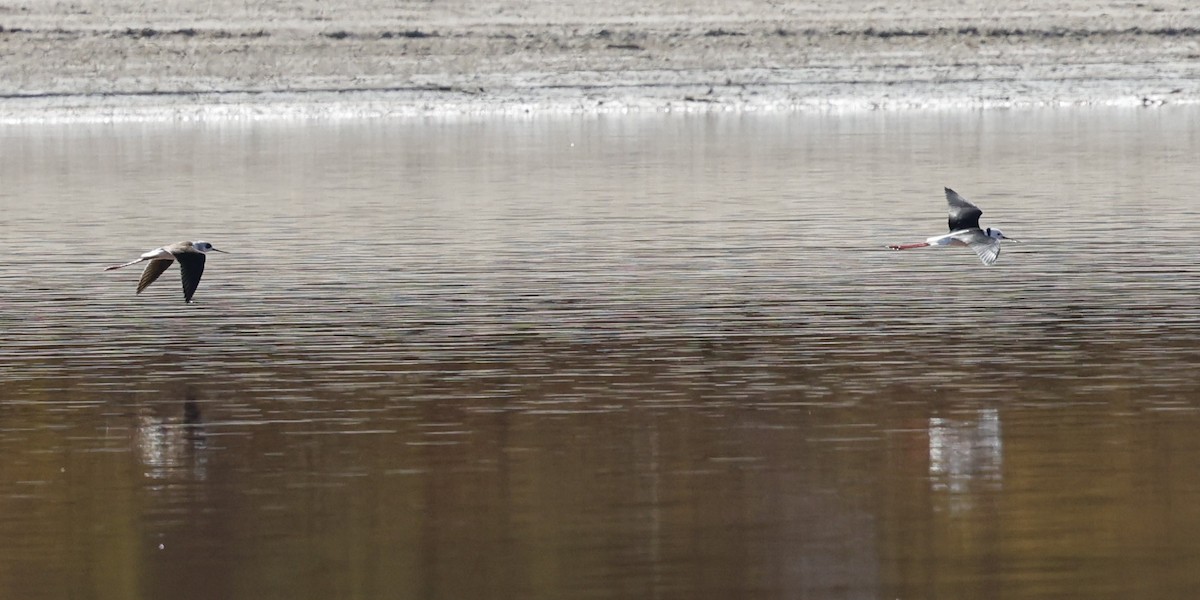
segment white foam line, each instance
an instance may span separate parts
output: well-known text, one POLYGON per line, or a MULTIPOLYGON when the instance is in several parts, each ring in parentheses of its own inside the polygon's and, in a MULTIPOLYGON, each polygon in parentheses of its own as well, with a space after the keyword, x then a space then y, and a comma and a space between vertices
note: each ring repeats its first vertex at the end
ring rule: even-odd
POLYGON ((0 102, 0 125, 81 123, 180 122, 380 119, 444 117, 567 115, 650 113, 672 114, 834 112, 1062 107, 1125 107, 1200 104, 1200 94, 1150 98, 1128 93, 1110 96, 1058 94, 1053 89, 1025 97, 937 96, 891 91, 892 96, 862 95, 802 95, 783 88, 762 90, 754 96, 722 95, 692 100, 683 89, 657 88, 649 95, 609 88, 603 98, 578 89, 575 94, 558 88, 538 99, 517 93, 475 97, 452 92, 370 92, 248 93, 166 96, 61 96, 6 99, 0 102))

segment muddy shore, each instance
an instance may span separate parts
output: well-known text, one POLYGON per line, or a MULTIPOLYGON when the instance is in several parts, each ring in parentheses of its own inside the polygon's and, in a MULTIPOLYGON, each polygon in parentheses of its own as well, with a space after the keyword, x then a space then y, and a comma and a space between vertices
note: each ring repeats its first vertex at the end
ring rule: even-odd
POLYGON ((1187 1, 1006 3, 1000 8, 981 1, 825 2, 618 0, 602 3, 573 0, 369 2, 364 0, 277 2, 145 0, 0 1, 0 121, 304 117, 548 112, 794 110, 1086 105, 1200 103, 1200 8, 1187 1))

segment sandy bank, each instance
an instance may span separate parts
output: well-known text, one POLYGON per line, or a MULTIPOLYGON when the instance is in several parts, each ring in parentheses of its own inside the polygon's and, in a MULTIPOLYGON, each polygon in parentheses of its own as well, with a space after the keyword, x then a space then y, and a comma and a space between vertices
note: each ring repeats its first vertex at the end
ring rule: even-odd
POLYGON ((662 0, 472 2, 463 0, 380 3, 362 0, 278 2, 143 0, 6 1, 0 7, 0 120, 342 116, 548 111, 869 109, 905 107, 1200 103, 1200 9, 1185 1, 1091 3, 1078 0, 1024 4, 942 0, 895 2, 690 2, 662 0))

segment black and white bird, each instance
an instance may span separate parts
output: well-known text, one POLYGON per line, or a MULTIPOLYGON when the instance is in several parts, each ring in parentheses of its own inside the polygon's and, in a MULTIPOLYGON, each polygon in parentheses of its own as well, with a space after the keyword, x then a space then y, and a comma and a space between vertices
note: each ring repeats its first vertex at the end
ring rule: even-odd
POLYGON ((206 253, 210 251, 225 252, 217 249, 205 241, 183 241, 146 252, 137 259, 123 264, 106 267, 106 271, 118 269, 145 261, 150 261, 143 270, 137 288, 138 294, 155 281, 176 260, 180 266, 184 298, 185 302, 190 303, 200 281, 205 267, 206 253))
POLYGON ((991 227, 984 229, 980 229, 979 220, 983 211, 966 200, 953 190, 947 187, 945 193, 949 208, 949 233, 928 238, 923 242, 888 246, 894 250, 901 250, 933 246, 969 246, 985 265, 992 265, 997 259, 1001 250, 1001 240, 1020 241, 1006 237, 1000 229, 991 227))

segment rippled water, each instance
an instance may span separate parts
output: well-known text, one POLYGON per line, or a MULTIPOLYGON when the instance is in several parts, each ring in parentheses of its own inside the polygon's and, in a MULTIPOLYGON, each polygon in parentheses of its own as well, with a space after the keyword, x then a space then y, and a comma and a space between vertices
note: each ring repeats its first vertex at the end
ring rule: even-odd
POLYGON ((0 131, 0 589, 5 597, 540 597, 821 598, 1182 597, 1200 587, 1200 403, 1196 245, 1200 222, 1200 109, 943 112, 845 115, 645 116, 319 123, 6 127, 0 131), (1017 239, 989 269, 964 248, 890 252, 885 244, 920 240, 945 228, 943 184, 982 206, 985 221, 1017 239), (204 238, 232 254, 212 254, 194 305, 183 305, 175 267, 140 296, 134 294, 139 268, 102 272, 157 245, 204 238))

